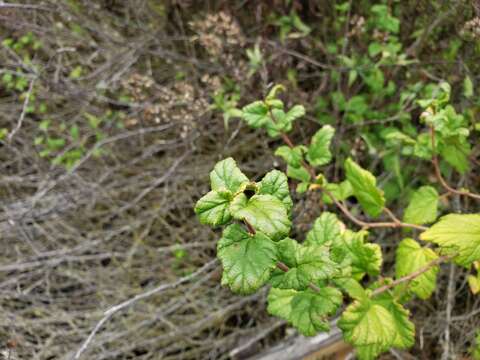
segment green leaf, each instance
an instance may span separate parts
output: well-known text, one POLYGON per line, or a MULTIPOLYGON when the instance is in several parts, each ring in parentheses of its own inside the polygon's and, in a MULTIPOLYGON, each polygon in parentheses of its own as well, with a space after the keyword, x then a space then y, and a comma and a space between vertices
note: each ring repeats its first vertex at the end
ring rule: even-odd
POLYGON ((231 194, 228 192, 224 192, 210 191, 197 202, 194 210, 202 224, 207 224, 212 226, 216 226, 223 225, 229 222, 232 218, 228 208, 231 200, 231 194))
POLYGON ((418 189, 413 195, 408 206, 405 211, 404 217, 404 221, 408 223, 419 224, 425 224, 430 223, 435 221, 437 217, 437 211, 439 199, 436 189, 430 186, 423 186, 418 189))
POLYGON ((453 167, 461 174, 464 174, 470 169, 468 156, 471 152, 471 148, 465 137, 456 137, 452 139, 445 140, 442 145, 440 151, 441 156, 453 167))
POLYGON ((287 146, 281 146, 275 151, 275 155, 280 157, 289 165, 297 168, 301 167, 302 160, 303 158, 303 152, 305 152, 306 148, 305 146, 297 146, 293 148, 291 148, 287 146))
POLYGON ((214 168, 210 174, 211 186, 212 190, 227 190, 235 194, 240 189, 243 184, 248 183, 248 179, 241 171, 238 167, 234 159, 230 157, 217 163, 214 168))
POLYGON ((383 350, 391 346, 396 336, 395 320, 390 312, 382 306, 369 300, 360 301, 356 300, 346 308, 338 322, 338 326, 343 332, 345 340, 355 346, 366 346, 375 345, 379 347, 383 350))
MULTIPOLYGON (((406 276, 424 267, 439 257, 432 249, 421 247, 414 239, 406 238, 400 242, 396 252, 396 277, 399 278, 406 276)), ((426 299, 430 297, 436 286, 436 277, 439 270, 439 266, 435 266, 410 282, 408 286, 412 292, 422 299, 426 299)))
POLYGON ((350 262, 352 269, 352 275, 356 280, 360 280, 366 273, 375 276, 379 274, 382 263, 382 253, 379 244, 365 243, 365 239, 368 233, 365 231, 354 232, 348 229, 342 233, 342 240, 334 244, 332 251, 332 254, 337 262, 344 261, 345 257, 350 262))
POLYGON ((289 270, 285 272, 279 269, 275 270, 272 276, 271 282, 274 287, 285 289, 291 289, 302 290, 307 288, 310 283, 316 283, 320 280, 324 280, 333 276, 337 271, 337 266, 329 257, 329 253, 327 248, 320 246, 303 246, 299 244, 294 240, 287 238, 277 243, 279 260, 288 266, 289 270))
POLYGON ((286 89, 284 85, 280 84, 275 84, 271 89, 265 99, 268 101, 275 100, 277 96, 278 93, 286 91, 286 89))
POLYGON ((255 195, 248 199, 245 194, 241 193, 235 197, 230 206, 230 211, 234 218, 241 220, 247 220, 257 231, 261 231, 274 240, 278 240, 288 235, 291 226, 291 222, 288 217, 287 210, 281 200, 271 195, 255 195))
POLYGON ((299 118, 303 117, 304 116, 306 112, 304 106, 302 105, 295 105, 287 112, 286 117, 286 121, 290 123, 294 121, 299 118))
POLYGON ((466 76, 464 80, 463 86, 464 88, 464 96, 467 98, 471 98, 474 94, 474 90, 473 83, 470 77, 468 76, 466 76))
POLYGON ((310 185, 308 182, 302 182, 297 184, 296 191, 299 195, 300 194, 307 192, 310 185))
POLYGON ((475 340, 475 344, 471 350, 471 354, 472 354, 474 360, 480 360, 480 331, 477 331, 476 337, 475 340))
POLYGON ((396 335, 391 345, 391 346, 402 349, 406 349, 412 347, 415 342, 415 328, 413 323, 409 319, 410 313, 389 294, 386 292, 376 297, 375 303, 382 305, 393 317, 396 331, 396 335))
POLYGON ((305 115, 305 108, 301 105, 297 105, 293 107, 286 113, 282 109, 276 108, 272 109, 268 114, 272 116, 265 124, 267 131, 268 135, 272 137, 276 137, 282 133, 286 133, 291 131, 293 122, 296 119, 305 115))
POLYGON ((254 128, 260 128, 266 125, 271 120, 269 116, 269 111, 267 105, 262 101, 256 101, 252 103, 245 106, 242 110, 243 113, 242 118, 246 121, 248 125, 254 128))
POLYGON ((331 141, 334 135, 335 131, 333 127, 329 125, 325 125, 313 135, 311 143, 308 149, 307 159, 311 165, 316 166, 321 166, 326 164, 330 162, 332 158, 332 155, 329 149, 331 141))
POLYGON ((380 29, 393 33, 398 33, 400 28, 400 21, 396 18, 389 14, 389 10, 387 5, 382 4, 378 4, 371 7, 371 11, 375 16, 374 21, 374 25, 380 29))
POLYGON ((385 200, 382 191, 376 187, 376 179, 370 172, 362 168, 351 159, 349 157, 345 163, 345 168, 347 180, 349 181, 352 186, 354 194, 367 214, 373 217, 379 216, 383 210, 385 204, 385 200))
MULTIPOLYGON (((345 180, 340 183, 329 183, 324 186, 325 190, 329 191, 332 196, 337 200, 342 201, 353 195, 353 188, 348 180, 345 180)), ((324 194, 322 200, 328 204, 332 204, 332 201, 328 195, 324 194)))
POLYGON ((303 167, 298 167, 298 168, 288 165, 287 168, 287 176, 293 179, 299 180, 299 181, 307 183, 310 182, 311 177, 310 176, 309 172, 303 167))
POLYGON ((258 184, 258 195, 273 195, 278 199, 282 201, 288 211, 290 211, 293 205, 292 199, 291 198, 288 184, 288 180, 286 176, 283 172, 277 170, 273 170, 268 172, 258 184))
POLYGON ((480 274, 477 274, 477 276, 472 275, 468 275, 467 277, 467 281, 469 285, 471 292, 475 295, 479 293, 480 291, 480 274))
POLYGON ((81 77, 83 72, 83 70, 82 66, 78 65, 70 72, 69 77, 71 79, 77 79, 81 77))
POLYGON ((253 293, 262 286, 269 280, 271 272, 276 267, 277 257, 276 244, 264 234, 258 232, 254 235, 248 234, 239 224, 233 224, 224 229, 223 235, 217 245, 217 254, 222 263, 224 271, 222 281, 223 284, 228 284, 232 291, 237 293, 244 294, 253 293))
POLYGON ((312 228, 307 234, 305 242, 306 245, 330 245, 337 241, 341 235, 343 224, 340 222, 335 214, 327 212, 325 212, 316 219, 312 228))
POLYGON ((450 254, 459 253, 455 258, 455 262, 462 266, 469 267, 475 261, 480 260, 480 214, 450 214, 443 217, 431 227, 420 235, 420 239, 433 242, 440 246, 443 252, 450 254))
POLYGON ((368 52, 370 56, 372 58, 379 54, 383 49, 383 45, 377 42, 372 42, 368 47, 368 52))
POLYGON ((408 348, 413 345, 415 332, 413 323, 408 320, 409 312, 393 299, 387 292, 380 295, 374 300, 364 298, 356 301, 347 307, 338 323, 339 328, 342 329, 345 340, 355 346, 357 350, 357 354, 360 359, 375 359, 378 355, 392 347, 402 348, 408 348))
POLYGON ((327 315, 335 313, 342 302, 342 293, 333 287, 322 287, 319 292, 315 292, 309 289, 304 291, 287 290, 271 288, 268 298, 268 312, 273 315, 284 319, 297 328, 299 332, 306 336, 314 336, 320 331, 329 331, 329 324, 326 319, 327 315))
POLYGON ((360 283, 356 280, 350 277, 343 277, 341 278, 333 279, 334 284, 348 294, 352 299, 359 300, 363 300, 368 299, 367 293, 360 283))
POLYGON ((47 144, 50 149, 59 149, 65 146, 66 143, 64 139, 60 138, 50 138, 50 137, 46 139, 47 143, 47 144))

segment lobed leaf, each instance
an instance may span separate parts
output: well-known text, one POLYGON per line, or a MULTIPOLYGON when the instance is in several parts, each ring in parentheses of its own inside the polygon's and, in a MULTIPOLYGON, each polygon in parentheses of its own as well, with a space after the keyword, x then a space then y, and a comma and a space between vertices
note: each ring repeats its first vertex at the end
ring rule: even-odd
POLYGON ((267 105, 262 101, 256 101, 243 107, 242 112, 242 118, 246 121, 248 125, 254 128, 259 128, 263 127, 270 121, 269 112, 267 105))
POLYGON ((301 163, 303 158, 303 154, 306 150, 306 147, 302 146, 298 146, 291 148, 288 146, 279 146, 275 152, 275 155, 280 157, 289 165, 293 167, 297 168, 301 167, 301 163))
POLYGON ((309 173, 305 168, 301 166, 297 168, 289 165, 287 167, 287 176, 293 179, 299 180, 299 181, 307 183, 309 182, 311 178, 309 173))
MULTIPOLYGON (((399 278, 406 276, 424 267, 431 262, 438 258, 438 256, 432 249, 421 247, 414 239, 406 238, 399 243, 396 254, 396 277, 399 278)), ((435 266, 430 269, 413 280, 409 285, 409 289, 420 298, 425 299, 430 297, 436 286, 436 277, 439 270, 439 266, 435 266)))
POLYGON ((365 274, 375 276, 380 273, 382 262, 382 253, 379 244, 365 243, 365 239, 368 233, 367 231, 354 232, 347 229, 343 234, 340 241, 333 246, 332 253, 338 262, 348 260, 351 266, 352 276, 357 280, 362 279, 365 274))
POLYGON ((329 163, 332 159, 332 155, 329 149, 331 141, 334 135, 335 131, 333 127, 329 125, 325 125, 313 135, 307 154, 307 159, 311 165, 316 166, 321 166, 329 163))
POLYGON ((370 172, 362 168, 351 159, 350 158, 346 160, 345 165, 346 177, 352 186, 354 194, 367 214, 373 217, 380 215, 383 210, 385 203, 385 199, 382 191, 376 187, 376 179, 370 172))
POLYGON ((222 280, 222 284, 228 284, 233 292, 243 294, 249 294, 255 292, 269 280, 272 270, 276 267, 277 257, 277 252, 275 243, 268 237, 260 232, 258 232, 254 235, 249 234, 238 224, 232 224, 225 228, 222 236, 217 245, 217 256, 221 261, 224 271, 222 280))
POLYGON ((210 174, 211 186, 212 190, 220 191, 221 190, 227 190, 232 193, 236 193, 240 189, 242 185, 248 183, 249 179, 244 175, 238 167, 234 159, 230 157, 217 163, 214 168, 210 174))
POLYGON ((340 222, 335 214, 327 212, 323 212, 321 216, 316 219, 312 228, 307 234, 305 242, 306 245, 330 245, 336 242, 341 235, 344 225, 340 222))
POLYGON ((431 227, 420 235, 420 239, 426 241, 430 241, 439 245, 444 253, 457 254, 454 261, 461 266, 468 267, 475 261, 480 260, 480 214, 450 214, 443 217, 431 227))
POLYGON ((287 265, 290 269, 286 272, 276 269, 272 275, 271 282, 274 287, 285 289, 291 289, 302 290, 307 289, 310 283, 316 283, 320 280, 325 280, 333 276, 337 271, 338 266, 330 259, 328 249, 321 246, 303 246, 299 244, 294 240, 287 238, 277 243, 279 260, 287 265))
POLYGON ((223 192, 211 191, 199 199, 195 206, 194 210, 202 224, 207 224, 213 226, 226 225, 232 218, 229 209, 231 198, 231 194, 228 192, 223 192))
POLYGON ((414 326, 408 318, 409 312, 398 303, 389 294, 383 293, 376 300, 366 299, 357 300, 347 307, 338 323, 339 328, 343 331, 345 340, 355 346, 358 355, 360 359, 375 359, 378 355, 392 347, 403 348, 408 348, 412 346, 414 342, 414 326))
POLYGON ((272 195, 281 201, 285 206, 288 212, 290 211, 293 205, 293 202, 291 198, 288 184, 288 180, 286 176, 283 172, 277 170, 273 170, 268 172, 258 184, 258 195, 272 195))
POLYGON ((291 222, 288 216, 286 207, 283 202, 273 195, 254 195, 249 200, 243 192, 234 198, 229 209, 232 215, 235 219, 248 221, 256 230, 262 232, 274 240, 279 240, 288 235, 291 226, 291 222))
POLYGON ((309 289, 304 291, 287 290, 272 288, 269 293, 268 300, 268 312, 273 315, 280 317, 286 320, 295 327, 301 333, 306 336, 313 336, 320 331, 329 331, 329 324, 326 320, 327 315, 335 313, 338 308, 342 303, 342 293, 333 287, 322 287, 319 292, 315 292, 309 289))
POLYGON ((435 221, 437 217, 437 210, 438 206, 439 198, 437 191, 433 187, 429 186, 422 186, 414 193, 407 208, 406 209, 404 215, 404 221, 408 223, 419 224, 425 224, 430 223, 435 221))

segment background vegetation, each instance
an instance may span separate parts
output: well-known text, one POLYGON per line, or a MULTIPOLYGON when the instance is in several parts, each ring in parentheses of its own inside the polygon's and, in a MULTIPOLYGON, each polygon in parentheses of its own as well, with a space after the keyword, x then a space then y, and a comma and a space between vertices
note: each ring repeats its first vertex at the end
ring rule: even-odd
MULTIPOLYGON (((285 323, 266 314, 264 292, 245 297, 234 296, 219 284, 220 267, 214 260, 216 232, 199 225, 192 209, 197 199, 208 190, 208 173, 217 161, 232 155, 251 179, 258 179, 273 167, 285 170, 282 160, 272 154, 282 141, 250 129, 236 118, 239 107, 265 96, 273 83, 281 83, 289 90, 281 95, 286 105, 305 104, 307 116, 296 122, 291 136, 297 144, 304 143, 324 124, 337 128, 332 148, 334 161, 326 170, 330 178, 341 179, 341 164, 350 156, 376 174, 394 213, 400 215, 423 178, 435 183, 433 167, 423 160, 421 109, 416 100, 430 96, 442 80, 452 85, 451 101, 474 146, 469 148, 459 137, 444 151, 443 174, 452 186, 480 191, 479 130, 480 5, 476 1, 458 0, 432 1, 279 1, 41 0, 0 5, 0 264, 0 350, 6 359, 71 359, 110 307, 166 284, 175 284, 117 312, 99 329, 82 356, 89 359, 192 359, 246 357, 296 336, 285 323)), ((439 286, 430 300, 409 304, 417 329, 416 344, 410 353, 390 353, 387 357, 438 359, 459 358, 471 351, 480 321, 480 297, 473 295, 466 278, 471 272, 447 265, 439 271, 439 286)), ((301 239, 314 219, 330 205, 317 193, 295 193, 294 232, 301 239)), ((393 272, 394 249, 403 236, 389 229, 377 231, 374 240, 386 255, 383 270, 393 272)), ((456 196, 444 196, 440 206, 466 212, 479 212, 478 202, 456 196)))

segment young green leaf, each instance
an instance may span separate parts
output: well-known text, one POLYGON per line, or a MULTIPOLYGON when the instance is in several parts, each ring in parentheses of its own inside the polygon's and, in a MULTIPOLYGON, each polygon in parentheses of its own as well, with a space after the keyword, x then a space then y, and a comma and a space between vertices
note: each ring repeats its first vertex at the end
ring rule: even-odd
POLYGON ((241 193, 234 198, 230 206, 230 211, 235 219, 248 221, 255 229, 264 233, 274 240, 279 240, 287 235, 290 231, 291 223, 287 213, 287 210, 283 202, 276 197, 271 195, 255 195, 248 199, 246 195, 241 193))
POLYGON ((213 169, 210 174, 211 186, 212 190, 220 191, 221 190, 227 190, 232 193, 236 193, 240 188, 243 184, 248 183, 249 179, 244 175, 238 167, 234 159, 230 157, 217 163, 213 169))
POLYGON ((332 254, 335 260, 339 263, 347 260, 350 262, 352 269, 352 275, 354 279, 358 280, 362 279, 365 274, 369 274, 375 276, 379 274, 382 263, 382 253, 379 244, 365 243, 365 239, 368 234, 366 231, 355 232, 347 230, 342 233, 341 241, 334 243, 332 250, 332 254))
POLYGON ((275 151, 275 155, 280 157, 290 166, 297 168, 301 167, 301 163, 303 158, 303 154, 306 150, 306 146, 297 146, 293 148, 286 146, 281 146, 275 151))
POLYGON ((283 172, 277 170, 273 170, 268 172, 258 184, 258 195, 273 195, 278 199, 282 201, 288 211, 290 211, 293 205, 292 199, 291 198, 288 184, 288 180, 286 176, 283 172))
MULTIPOLYGON (((414 239, 406 238, 399 243, 396 254, 396 277, 399 278, 406 276, 424 267, 439 257, 432 249, 421 247, 414 239)), ((439 268, 438 266, 435 266, 414 279, 409 285, 409 289, 415 294, 422 299, 426 299, 430 297, 436 286, 436 278, 439 268)))
POLYGON ((430 223, 435 221, 437 217, 437 212, 439 197, 437 192, 434 187, 428 186, 422 186, 414 193, 407 208, 406 209, 404 215, 404 221, 408 223, 419 224, 423 224, 430 223))
POLYGON ((468 156, 471 151, 470 145, 466 139, 466 137, 460 136, 456 136, 456 137, 444 140, 442 145, 440 149, 440 153, 443 158, 454 168, 460 173, 463 174, 467 172, 470 168, 468 156))
POLYGON ((295 105, 286 113, 287 121, 291 123, 292 122, 299 118, 303 117, 304 116, 306 112, 304 106, 302 105, 295 105))
POLYGON ((271 109, 269 121, 265 123, 268 135, 272 137, 276 137, 282 133, 286 133, 292 130, 293 121, 305 115, 305 108, 300 105, 296 105, 290 109, 286 114, 283 109, 275 108, 271 109))
POLYGON ((268 108, 266 104, 262 101, 256 101, 247 105, 242 109, 242 118, 246 121, 248 125, 254 128, 259 128, 264 127, 267 123, 271 121, 268 108))
POLYGON ((330 245, 336 242, 341 235, 344 225, 340 222, 335 214, 327 212, 323 212, 321 216, 316 219, 312 228, 307 234, 305 242, 306 245, 330 245))
POLYGON ((265 235, 258 231, 255 235, 248 234, 239 224, 233 224, 224 229, 223 235, 217 245, 217 254, 222 263, 224 271, 222 281, 223 284, 228 284, 232 291, 241 294, 249 294, 255 292, 269 280, 272 270, 275 268, 277 260, 277 252, 275 243, 265 235))
POLYGON ((298 168, 288 165, 287 168, 287 176, 293 179, 299 180, 299 181, 307 183, 309 182, 311 178, 309 172, 303 167, 298 167, 298 168))
POLYGON ((439 245, 444 253, 456 254, 455 262, 462 266, 469 267, 475 261, 480 260, 480 214, 450 214, 443 217, 431 227, 420 235, 420 239, 426 241, 430 241, 439 245))
POLYGON ((467 98, 471 98, 474 94, 474 88, 473 83, 470 77, 468 76, 466 76, 464 80, 463 87, 463 92, 465 97, 467 98))
POLYGON ((315 283, 320 280, 324 280, 333 276, 337 271, 337 266, 329 257, 329 253, 327 248, 320 246, 303 246, 299 244, 294 240, 287 238, 277 243, 279 260, 286 264, 290 269, 286 272, 278 269, 274 271, 271 280, 272 285, 277 288, 302 290, 307 288, 310 283, 315 283))
POLYGON ((194 210, 202 224, 206 224, 214 226, 224 225, 229 222, 232 218, 228 208, 230 204, 231 198, 231 194, 228 192, 224 192, 210 191, 197 202, 194 210))
POLYGON ((331 141, 335 133, 335 129, 329 125, 325 125, 313 135, 311 143, 308 149, 307 159, 311 165, 316 166, 321 166, 326 164, 330 162, 332 158, 332 155, 329 149, 331 141))
POLYGON ((269 293, 268 300, 268 312, 273 315, 280 317, 284 319, 297 328, 299 332, 306 336, 314 336, 320 331, 329 331, 329 324, 326 320, 326 316, 334 313, 342 303, 342 293, 333 287, 322 287, 319 292, 315 292, 309 289, 304 291, 287 290, 272 288, 269 293))
MULTIPOLYGON (((342 201, 353 195, 353 190, 349 180, 345 180, 340 183, 328 183, 324 186, 325 190, 329 191, 332 196, 338 201, 342 201)), ((323 194, 323 201, 330 205, 332 202, 331 198, 328 195, 323 194)))
POLYGON ((354 194, 367 214, 373 217, 380 215, 383 210, 385 203, 385 199, 382 191, 376 187, 376 179, 370 172, 362 168, 351 159, 349 157, 345 163, 345 168, 347 180, 349 181, 352 186, 354 194))

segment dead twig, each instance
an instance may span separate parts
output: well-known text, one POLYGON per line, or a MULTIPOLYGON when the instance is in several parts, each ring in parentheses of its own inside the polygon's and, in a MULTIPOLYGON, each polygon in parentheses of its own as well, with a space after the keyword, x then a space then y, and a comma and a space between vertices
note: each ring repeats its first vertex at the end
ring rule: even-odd
POLYGON ((14 129, 9 133, 8 137, 8 141, 11 142, 16 133, 19 131, 22 126, 26 113, 30 100, 31 95, 33 91, 34 83, 35 85, 36 78, 34 78, 30 83, 28 90, 25 96, 25 98, 20 116, 14 129))

